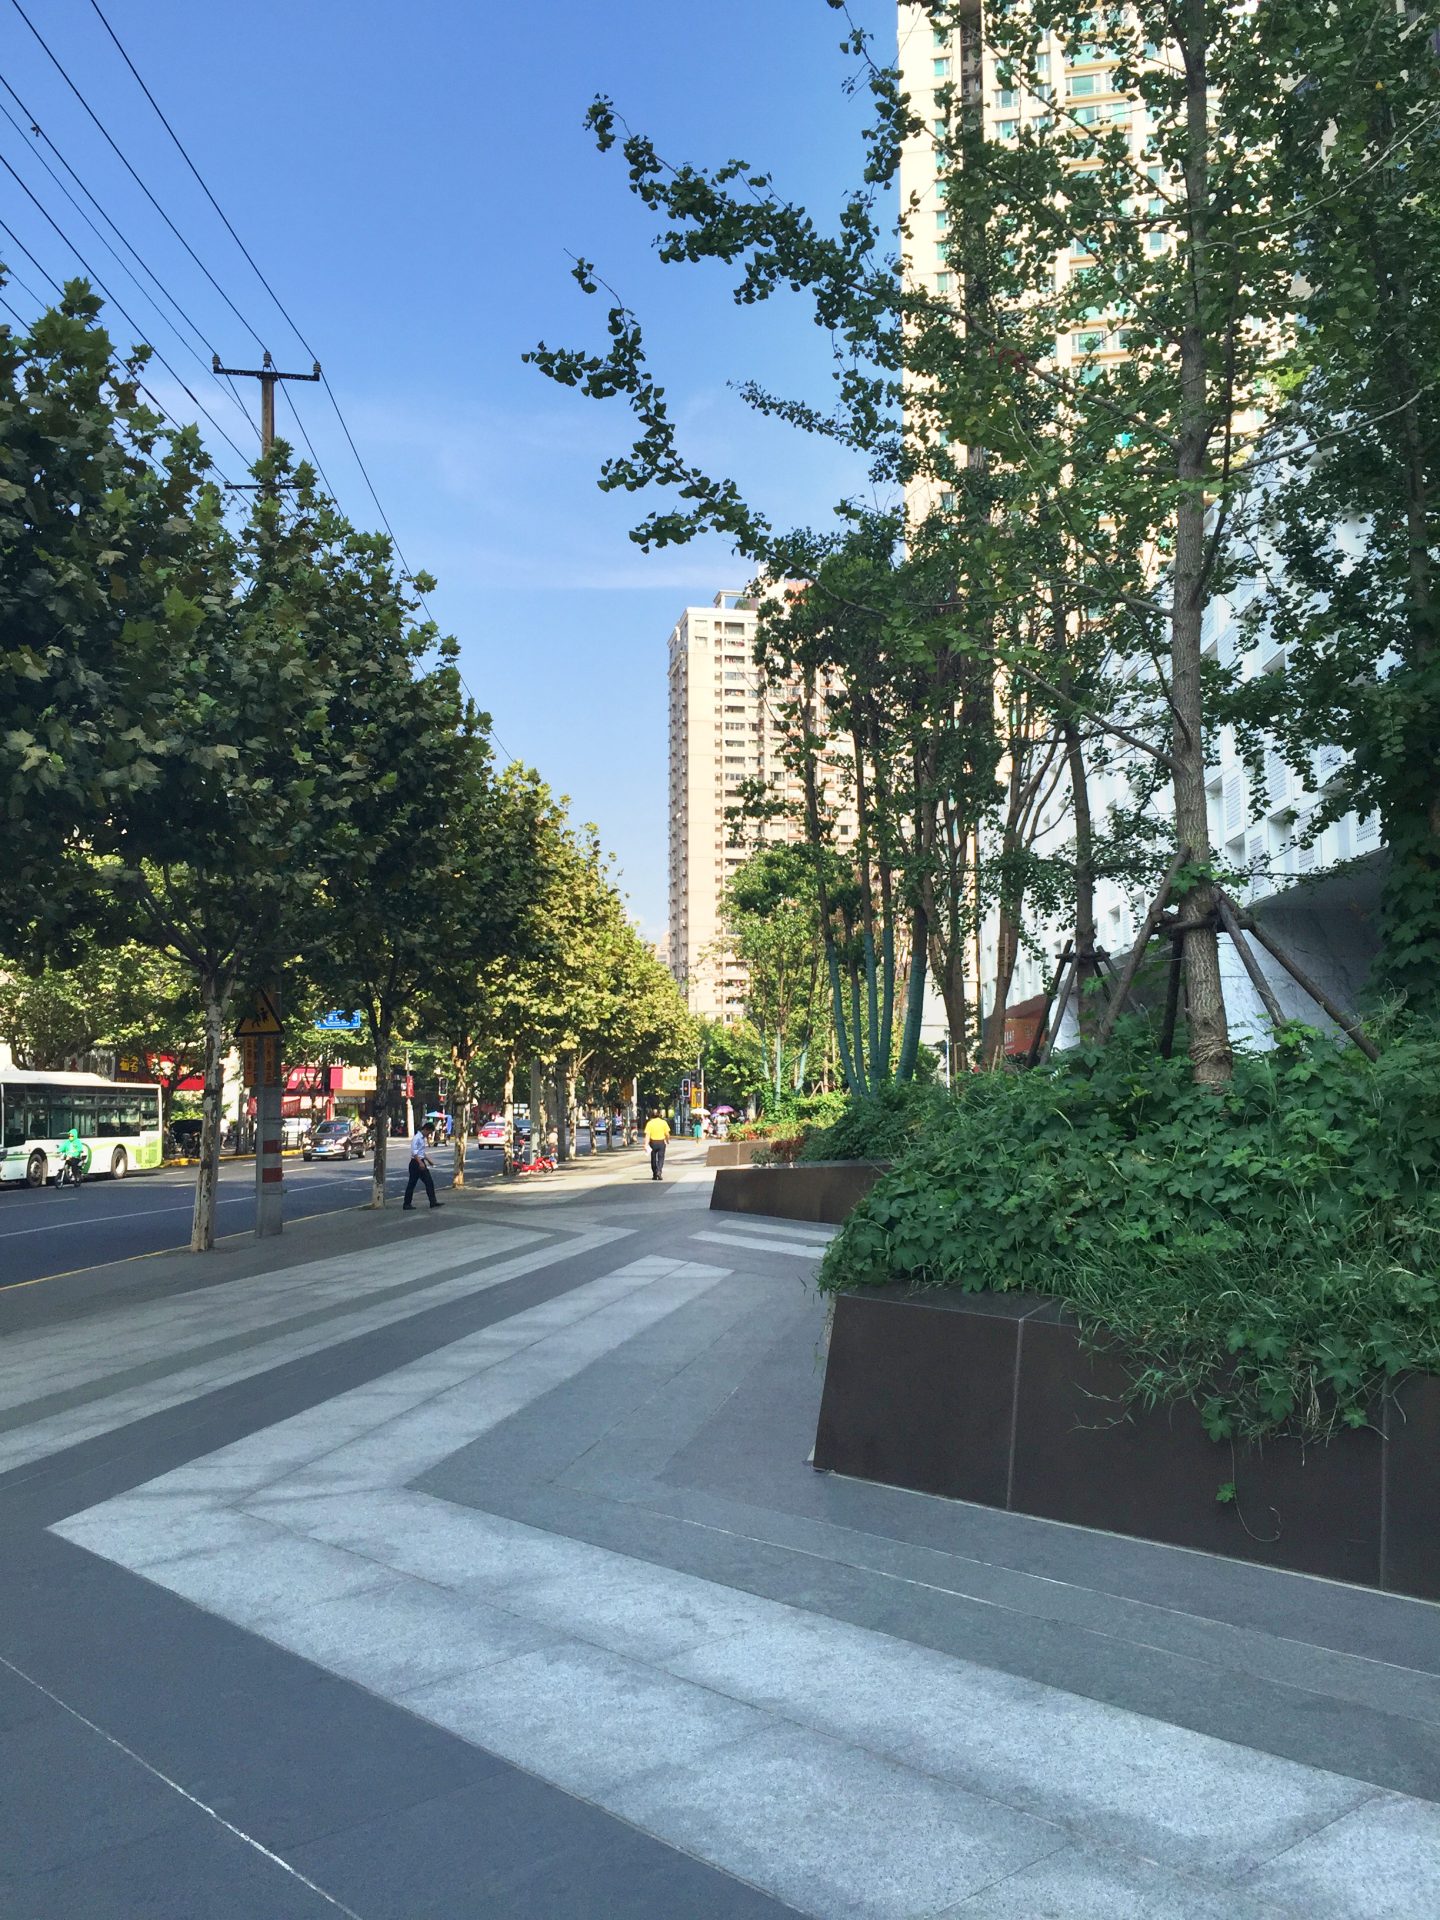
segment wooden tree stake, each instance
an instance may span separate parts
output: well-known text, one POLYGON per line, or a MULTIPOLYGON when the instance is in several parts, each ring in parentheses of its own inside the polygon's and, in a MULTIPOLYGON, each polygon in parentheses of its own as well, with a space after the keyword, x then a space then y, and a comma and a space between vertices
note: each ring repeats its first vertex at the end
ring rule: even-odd
POLYGON ((1355 1018, 1343 1010, 1284 950, 1252 914, 1236 908, 1235 903, 1217 891, 1217 895, 1229 908, 1240 926, 1252 934, 1312 1000, 1324 1010, 1370 1060, 1378 1060, 1379 1052, 1355 1018))
POLYGON ((1096 1037, 1098 1045, 1108 1043, 1154 932, 1163 913, 1176 877, 1189 856, 1189 847, 1182 845, 1176 851, 1147 914, 1116 983, 1114 995, 1107 1008, 1096 1037))
POLYGON ((1228 897, 1216 889, 1217 908, 1222 926, 1229 937, 1272 1023, 1277 1026, 1283 1022, 1284 1016, 1272 990, 1250 948, 1228 897))

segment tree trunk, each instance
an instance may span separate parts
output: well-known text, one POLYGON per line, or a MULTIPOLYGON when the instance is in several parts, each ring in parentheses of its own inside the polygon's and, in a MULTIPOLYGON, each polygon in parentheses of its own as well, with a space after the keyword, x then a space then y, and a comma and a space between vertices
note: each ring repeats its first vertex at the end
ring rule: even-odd
POLYGON ((1082 1041, 1092 1039, 1099 1017, 1094 984, 1099 973, 1096 952, 1094 842, 1087 771, 1080 731, 1071 718, 1061 722, 1073 803, 1075 838, 1075 937, 1077 1000, 1077 1014, 1082 1041))
POLYGON ((372 1163, 372 1191, 368 1206, 381 1209, 386 1203, 386 1180, 392 1097, 392 1035, 388 1015, 383 1014, 377 1019, 372 1019, 372 1043, 376 1074, 376 1124, 372 1163))
POLYGON ((928 939, 925 909, 918 904, 913 911, 908 986, 900 1049, 895 1071, 896 1081, 903 1083, 913 1079, 918 1054, 923 1013, 928 939))
POLYGON ((571 1156, 569 1129, 569 1080, 567 1071, 562 1062, 557 1061, 553 1078, 555 1106, 556 1160, 561 1164, 567 1163, 571 1156))
POLYGON ((454 1166, 452 1178, 453 1187, 463 1189, 466 1182, 465 1157, 470 1120, 472 1099, 470 1085, 470 1049, 468 1044, 459 1044, 452 1048, 452 1076, 453 1082, 452 1101, 454 1125, 454 1166))
MULTIPOLYGON (((1179 419, 1176 440, 1176 477, 1181 486, 1175 514, 1171 632, 1172 767, 1177 840, 1190 849, 1191 860, 1208 871, 1212 858, 1205 779, 1202 673, 1202 624, 1207 590, 1205 560, 1205 486, 1211 430, 1207 373, 1205 293, 1209 283, 1208 241, 1209 153, 1207 53, 1209 0, 1185 0, 1182 46, 1186 78, 1187 147, 1185 185, 1191 260, 1185 283, 1186 314, 1179 342, 1179 419)), ((1191 1073, 1197 1085, 1219 1089, 1230 1081, 1233 1065, 1220 969, 1213 886, 1208 879, 1184 895, 1179 912, 1186 927, 1184 964, 1191 1073)))
POLYGON ((530 1157, 532 1162, 542 1150, 545 1140, 543 1105, 543 1080, 542 1065, 538 1058, 533 1058, 530 1065, 530 1081, 529 1100, 531 1132, 530 1137, 530 1157))
POLYGON ((224 1064, 226 1052, 226 1004, 229 992, 215 971, 206 970, 199 983, 204 1015, 204 1078, 200 1158, 194 1200, 190 1249, 196 1252, 211 1250, 214 1244, 222 1114, 224 1064))
POLYGON ((514 1162, 514 1142, 515 1136, 514 1095, 516 1068, 516 1057, 513 1048, 506 1055, 502 1092, 503 1133, 502 1152, 502 1165, 505 1176, 511 1174, 514 1162))
POLYGON ((997 912, 997 928, 994 994, 991 1009, 985 1020, 981 1054, 981 1066, 988 1071, 995 1068, 1004 1056, 1004 1036, 1008 1007, 1008 997, 1018 957, 1019 943, 1019 925, 1014 917, 1003 904, 997 912))

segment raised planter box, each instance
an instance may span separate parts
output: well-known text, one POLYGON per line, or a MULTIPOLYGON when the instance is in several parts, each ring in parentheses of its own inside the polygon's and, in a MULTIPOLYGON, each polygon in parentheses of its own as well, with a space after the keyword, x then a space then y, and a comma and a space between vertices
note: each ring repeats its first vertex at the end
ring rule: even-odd
POLYGON ((750 1166, 754 1152, 763 1144, 755 1140, 743 1141, 713 1141, 708 1147, 706 1164, 709 1168, 750 1166))
POLYGON ((712 1209, 815 1222, 842 1223, 888 1167, 884 1162, 831 1161, 798 1164, 792 1167, 735 1167, 717 1169, 711 1203, 712 1209))
POLYGON ((837 1295, 814 1457, 815 1467, 924 1492, 1435 1600, 1440 1595, 1440 1377, 1414 1376, 1384 1406, 1380 1430, 1344 1431, 1324 1446, 1283 1439, 1236 1452, 1209 1439, 1193 1406, 1125 1409, 1120 1403, 1128 1375, 1117 1355, 1083 1347, 1074 1319, 1053 1300, 1033 1295, 923 1292, 896 1286, 837 1295), (1216 1501, 1225 1482, 1237 1489, 1233 1503, 1216 1501))

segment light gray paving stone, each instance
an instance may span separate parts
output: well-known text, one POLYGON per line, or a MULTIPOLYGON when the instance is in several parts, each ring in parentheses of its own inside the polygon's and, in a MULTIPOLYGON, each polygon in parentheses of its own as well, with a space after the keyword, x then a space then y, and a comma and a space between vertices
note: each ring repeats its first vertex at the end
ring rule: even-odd
POLYGON ((254 1545, 258 1533, 249 1516, 191 1498, 170 1505, 150 1497, 126 1496, 62 1521, 53 1530, 75 1545, 139 1571, 157 1563, 224 1547, 254 1545))
POLYGON ((596 1648, 561 1642, 449 1681, 405 1693, 402 1703, 429 1720, 571 1791, 610 1805, 618 1782, 658 1767, 668 1771, 765 1728, 765 1716, 711 1692, 596 1648))
POLYGON ((733 1234, 701 1231, 691 1235, 694 1241, 720 1244, 726 1247, 734 1257, 748 1251, 778 1253, 817 1261, 826 1249, 821 1243, 778 1240, 772 1237, 762 1238, 752 1234, 741 1236, 733 1234))
POLYGON ((392 1576, 375 1562, 314 1541, 297 1539, 252 1519, 253 1535, 246 1543, 230 1543, 163 1561, 150 1562, 139 1570, 145 1578, 237 1624, 249 1626, 271 1615, 291 1612, 346 1594, 383 1584, 392 1576))
POLYGON ((1386 1793, 1267 1861, 1246 1883, 1247 1889, 1308 1920, 1433 1920, 1440 1911, 1440 1806, 1386 1793))
POLYGON ((1065 1847, 983 1889, 951 1908, 944 1920, 1289 1920, 1295 1910, 1277 1907, 1235 1889, 1182 1876, 1155 1863, 1094 1847, 1065 1847))
POLYGON ((496 1596, 521 1582, 559 1578, 590 1564, 595 1550, 567 1538, 473 1510, 458 1509, 423 1495, 383 1491, 359 1495, 334 1494, 268 1501, 258 1510, 272 1522, 370 1559, 386 1568, 456 1590, 496 1596))
POLYGON ((1066 1844, 1063 1833, 1044 1822, 938 1781, 918 1777, 865 1751, 794 1728, 770 1726, 749 1739, 686 1764, 657 1767, 607 1794, 604 1804, 652 1834, 751 1881, 806 1913, 828 1920, 919 1920, 951 1909, 964 1895, 1066 1844))
POLYGON ((773 1605, 744 1592, 587 1546, 570 1572, 537 1582, 523 1581, 505 1589, 505 1604, 572 1636, 634 1659, 658 1664, 690 1648, 751 1628, 768 1626, 773 1605))
POLYGON ((772 1627, 692 1650, 665 1663, 669 1669, 748 1702, 1061 1824, 1085 1837, 1176 1866, 1234 1878, 1360 1803, 1374 1790, 1343 1778, 858 1628, 777 1607, 772 1627))
POLYGON ((399 1578, 386 1585, 344 1595, 255 1623, 267 1638, 329 1670, 388 1697, 435 1685, 554 1641, 554 1633, 471 1596, 462 1597, 418 1580, 399 1578))

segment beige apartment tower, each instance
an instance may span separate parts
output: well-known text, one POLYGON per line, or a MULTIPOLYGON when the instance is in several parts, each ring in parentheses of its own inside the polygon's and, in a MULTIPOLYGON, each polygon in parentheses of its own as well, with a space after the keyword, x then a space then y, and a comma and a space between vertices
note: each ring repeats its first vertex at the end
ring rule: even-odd
POLYGON ((761 679, 753 658, 758 612, 755 600, 737 591, 722 591, 709 606, 686 607, 670 636, 668 655, 669 715, 669 918, 668 963, 692 1011, 708 1019, 735 1020, 743 1014, 744 972, 722 949, 721 897, 728 877, 746 858, 744 847, 733 845, 726 815, 745 779, 771 771, 761 679))
MULTIPOLYGON (((744 823, 743 840, 727 818, 747 780, 762 779, 772 796, 788 803, 788 815, 764 825, 763 838, 777 842, 801 839, 802 781, 785 766, 779 709, 794 688, 770 688, 754 659, 760 602, 748 593, 721 591, 709 605, 686 607, 671 634, 668 651, 669 723, 669 893, 668 964, 694 1014, 731 1023, 744 1015, 746 970, 726 950, 721 906, 725 885, 763 834, 756 822, 744 823)), ((835 808, 840 844, 853 839, 856 817, 843 792, 842 756, 831 763, 827 754, 824 778, 835 808)))

